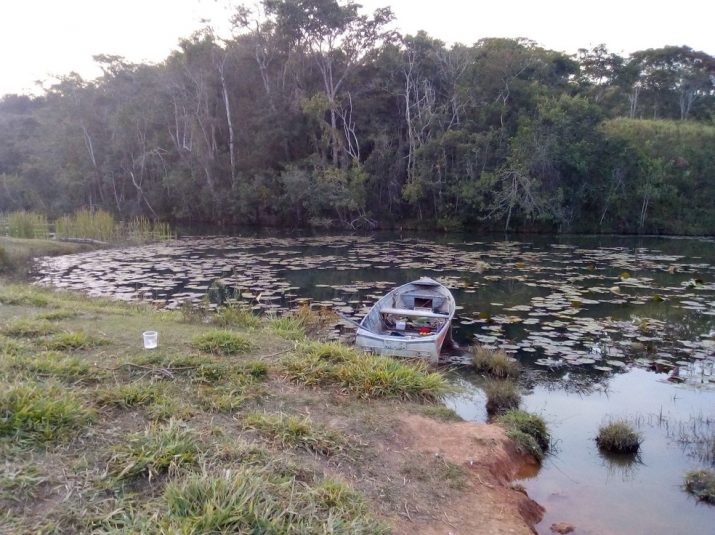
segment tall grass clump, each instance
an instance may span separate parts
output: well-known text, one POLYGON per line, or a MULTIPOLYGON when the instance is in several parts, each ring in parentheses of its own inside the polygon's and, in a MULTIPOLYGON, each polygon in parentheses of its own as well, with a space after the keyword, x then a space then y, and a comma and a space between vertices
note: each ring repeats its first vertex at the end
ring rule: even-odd
POLYGON ((70 216, 65 216, 58 219, 55 224, 56 230, 56 236, 59 238, 72 238, 89 239, 107 242, 111 241, 115 235, 116 231, 116 224, 112 214, 104 210, 100 210, 80 209, 70 216))
POLYGON ((306 386, 321 385, 335 385, 347 392, 361 398, 390 398, 432 401, 441 398, 453 390, 442 374, 430 372, 425 362, 416 362, 398 361, 389 357, 364 354, 338 343, 308 342, 299 346, 297 353, 284 360, 284 369, 289 379, 306 386))
POLYGON ((143 243, 155 241, 169 240, 174 238, 175 234, 168 223, 159 222, 155 222, 143 216, 138 216, 128 221, 124 227, 124 238, 128 241, 134 243, 143 243))
POLYGON ((38 444, 56 442, 65 439, 94 420, 94 413, 76 393, 58 386, 35 383, 18 383, 4 386, 0 393, 0 436, 8 436, 18 440, 38 444))
POLYGON ((260 318, 253 313, 248 307, 237 304, 231 304, 219 308, 213 319, 213 323, 223 327, 256 328, 260 326, 261 322, 260 318))
POLYGON ((270 440, 274 447, 282 448, 295 447, 301 448, 326 456, 338 453, 347 446, 347 441, 343 435, 335 431, 324 429, 316 425, 307 417, 288 416, 281 414, 275 415, 255 413, 246 416, 243 423, 246 428, 255 430, 270 440))
POLYGON ((26 211, 17 211, 6 214, 5 218, 7 235, 17 238, 40 239, 47 239, 49 234, 47 217, 43 214, 26 211))
POLYGON ((64 351, 87 349, 109 344, 109 340, 89 335, 83 332, 80 331, 76 332, 62 332, 55 335, 44 342, 44 346, 49 350, 64 351))
POLYGON ((164 425, 148 427, 143 433, 136 433, 129 436, 126 441, 114 447, 112 455, 108 462, 108 473, 116 480, 129 479, 144 476, 151 480, 157 476, 183 467, 197 464, 200 451, 198 441, 194 433, 184 427, 182 423, 173 419, 164 425))
POLYGON ((605 425, 600 428, 596 440, 599 448, 604 451, 609 453, 626 454, 632 454, 637 453, 642 442, 642 438, 640 434, 636 432, 632 425, 623 420, 618 420, 605 425))
POLYGON ((336 535, 381 535, 389 533, 389 529, 372 518, 362 497, 344 483, 328 480, 313 486, 297 481, 295 476, 282 475, 268 467, 241 467, 234 472, 193 474, 168 484, 164 496, 168 513, 169 531, 180 533, 278 533, 285 535, 296 535, 310 533, 332 533, 336 535))
POLYGON ((498 417, 496 421, 498 424, 505 428, 508 437, 514 441, 521 450, 532 455, 540 462, 549 448, 551 439, 545 421, 539 416, 520 410, 513 409, 498 417))
POLYGON ((711 504, 715 504, 715 471, 707 469, 690 471, 685 475, 684 482, 684 489, 698 499, 711 504))
POLYGON ((96 371, 92 369, 87 361, 55 352, 43 352, 29 356, 16 356, 11 365, 13 369, 28 372, 36 376, 49 376, 65 380, 74 381, 96 375, 96 371))
POLYGON ((193 338, 192 344, 195 348, 208 353, 227 355, 231 355, 240 353, 244 353, 251 349, 253 345, 246 337, 229 331, 219 330, 214 330, 193 338))
POLYGON ((502 350, 497 350, 488 348, 481 346, 474 346, 472 349, 472 360, 477 372, 485 374, 491 377, 503 379, 518 377, 521 371, 519 363, 515 359, 510 357, 502 350))
POLYGON ((518 384, 510 380, 488 380, 483 387, 487 399, 486 406, 487 413, 490 415, 500 414, 510 410, 518 408, 521 398, 518 384))
POLYGON ((22 318, 11 322, 2 328, 2 333, 8 336, 19 338, 31 338, 53 334, 59 331, 59 327, 45 320, 34 320, 22 318))

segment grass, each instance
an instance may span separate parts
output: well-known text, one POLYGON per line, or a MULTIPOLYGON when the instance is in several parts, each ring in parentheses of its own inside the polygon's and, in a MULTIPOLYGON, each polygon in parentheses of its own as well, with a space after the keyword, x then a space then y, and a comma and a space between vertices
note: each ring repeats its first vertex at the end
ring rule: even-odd
POLYGON ((94 369, 87 361, 77 357, 64 355, 63 353, 52 351, 30 355, 18 355, 11 362, 11 367, 16 370, 27 372, 35 377, 48 376, 67 381, 76 381, 85 378, 93 377, 96 378, 100 375, 98 370, 94 369))
POLYGON ((533 456, 537 461, 541 462, 546 453, 549 449, 551 440, 545 421, 539 416, 520 410, 510 410, 497 418, 497 423, 505 428, 508 437, 516 443, 518 449, 533 456))
POLYGON ((129 436, 125 441, 114 447, 112 455, 107 464, 108 474, 118 481, 140 477, 145 477, 150 480, 162 474, 175 471, 180 468, 195 465, 198 461, 200 451, 198 441, 194 433, 186 428, 182 423, 176 420, 170 420, 166 425, 148 427, 143 433, 136 433, 129 436))
POLYGON ((284 360, 284 370, 289 379, 304 386, 331 385, 337 386, 345 392, 360 398, 382 398, 429 401, 440 399, 452 390, 446 379, 441 374, 430 371, 424 362, 411 363, 381 356, 367 355, 337 343, 309 342, 300 346, 296 354, 284 360))
POLYGON ((421 408, 421 413, 426 416, 444 422, 451 422, 464 421, 453 409, 440 404, 436 404, 434 405, 426 405, 421 408))
POLYGON ((265 467, 241 467, 236 472, 195 474, 168 484, 163 498, 166 505, 168 524, 165 531, 180 533, 277 533, 285 535, 295 535, 309 533, 372 535, 387 534, 389 530, 370 516, 362 497, 341 481, 324 480, 313 486, 297 481, 294 476, 282 476, 265 467))
POLYGON ((518 384, 510 380, 490 380, 485 383, 483 388, 487 398, 486 405, 486 410, 489 415, 494 415, 503 413, 510 410, 518 408, 521 401, 521 397, 518 384))
POLYGON ((700 500, 711 504, 715 504, 715 471, 707 469, 689 471, 684 478, 684 487, 686 491, 700 500))
POLYGON ((7 235, 14 238, 39 239, 47 239, 49 236, 48 224, 47 217, 43 214, 23 210, 7 213, 4 218, 6 225, 7 235))
POLYGON ((163 395, 163 388, 155 383, 143 382, 133 382, 135 383, 124 384, 113 386, 109 386, 98 389, 95 393, 95 397, 98 404, 102 406, 126 409, 128 408, 145 407, 157 402, 163 395))
POLYGON ((205 352, 222 355, 233 355, 248 352, 254 345, 245 337, 239 334, 223 330, 214 330, 195 337, 192 342, 193 347, 205 352))
POLYGON ((221 327, 225 328, 229 327, 246 328, 254 329, 260 327, 262 323, 261 319, 257 316, 248 308, 240 305, 228 305, 222 307, 218 310, 213 318, 213 323, 221 327))
POLYGON ((599 449, 609 453, 628 454, 633 454, 638 452, 642 441, 641 435, 637 433, 631 424, 623 420, 619 420, 610 423, 601 427, 596 438, 599 449))
POLYGON ((245 427, 256 431, 269 440, 275 448, 301 448, 326 456, 337 454, 347 447, 347 440, 342 434, 316 425, 307 417, 290 416, 281 414, 274 415, 268 414, 253 413, 246 416, 243 421, 245 427))
POLYGON ((278 335, 286 339, 296 341, 305 339, 308 336, 316 335, 325 329, 327 325, 336 322, 337 316, 334 311, 321 309, 316 311, 312 310, 309 306, 303 306, 293 311, 290 314, 272 319, 270 323, 271 330, 278 335))
POLYGON ((107 345, 111 342, 106 339, 89 335, 83 332, 61 332, 44 341, 43 344, 46 349, 60 351, 71 351, 91 348, 103 345, 107 345))
POLYGON ((60 330, 58 326, 45 320, 37 320, 22 318, 11 322, 5 325, 2 330, 4 335, 19 338, 31 338, 50 335, 56 333, 60 330))
POLYGON ((34 445, 58 442, 66 439, 94 421, 94 413, 76 393, 58 385, 35 383, 15 383, 4 387, 0 393, 0 436, 9 437, 13 440, 30 443, 34 445))
POLYGON ((477 372, 485 374, 491 377, 502 379, 515 378, 519 376, 521 372, 521 368, 517 360, 510 357, 502 350, 491 349, 481 346, 474 346, 472 349, 472 360, 477 372))

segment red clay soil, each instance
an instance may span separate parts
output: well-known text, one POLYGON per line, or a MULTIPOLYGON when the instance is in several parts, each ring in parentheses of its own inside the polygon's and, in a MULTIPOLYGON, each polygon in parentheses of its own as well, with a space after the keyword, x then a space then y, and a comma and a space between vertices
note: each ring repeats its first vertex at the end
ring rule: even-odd
POLYGON ((469 422, 444 423, 417 415, 405 415, 399 419, 401 424, 396 437, 402 449, 401 454, 405 457, 413 456, 419 458, 430 455, 467 468, 468 475, 463 491, 450 497, 447 503, 437 505, 427 514, 409 514, 409 503, 405 513, 393 518, 392 526, 396 535, 427 535, 518 534, 530 535, 536 532, 533 527, 542 517, 544 509, 522 492, 511 488, 510 482, 525 465, 534 463, 533 459, 518 452, 499 426, 469 422))

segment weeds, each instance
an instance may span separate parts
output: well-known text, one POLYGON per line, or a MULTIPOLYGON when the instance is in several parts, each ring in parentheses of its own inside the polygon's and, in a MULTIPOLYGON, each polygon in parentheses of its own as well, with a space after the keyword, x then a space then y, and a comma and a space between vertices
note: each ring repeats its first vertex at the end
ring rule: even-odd
POLYGON ((77 394, 59 386, 34 383, 16 383, 0 391, 0 436, 9 436, 21 441, 27 441, 34 444, 57 442, 65 439, 94 420, 94 412, 86 406, 77 394))
POLYGON ((633 454, 638 452, 642 441, 641 435, 635 431, 629 422, 619 420, 600 427, 596 441, 599 448, 610 453, 633 454))
POLYGON ((31 338, 50 335, 59 331, 59 327, 45 320, 18 319, 6 325, 3 329, 3 334, 17 338, 31 338))
POLYGON ((491 349, 481 346, 476 346, 472 348, 472 360, 477 372, 485 374, 495 378, 505 379, 518 377, 521 371, 518 361, 510 357, 502 350, 497 350, 491 349))
POLYGON ((504 427, 508 437, 516 443, 518 448, 523 451, 530 454, 540 462, 549 449, 551 440, 545 421, 540 416, 519 410, 511 410, 497 418, 497 423, 504 427))
POLYGON ((312 423, 309 418, 300 418, 295 416, 277 415, 271 415, 254 413, 247 416, 244 420, 244 427, 257 431, 271 441, 274 447, 282 448, 291 447, 298 447, 326 456, 338 453, 347 447, 347 442, 344 436, 334 431, 322 429, 312 423))
POLYGON ((363 354, 337 343, 310 342, 300 346, 298 354, 284 360, 284 368, 289 379, 306 386, 321 385, 335 385, 360 398, 390 398, 420 400, 438 400, 452 390, 447 381, 441 374, 429 371, 426 364, 422 362, 415 363, 403 362, 387 357, 363 354))
POLYGON ((199 446, 196 438, 192 432, 183 427, 183 424, 176 420, 170 420, 166 425, 149 427, 142 433, 136 433, 129 436, 126 442, 115 447, 112 455, 108 462, 108 473, 117 481, 143 476, 150 480, 161 474, 173 472, 182 467, 191 466, 197 464, 199 453, 199 446))
POLYGON ((215 354, 230 355, 247 352, 253 347, 250 341, 243 336, 229 331, 216 330, 194 337, 192 343, 194 347, 202 351, 215 354))
POLYGON ((42 343, 46 349, 60 351, 67 351, 87 349, 109 344, 109 340, 102 338, 91 336, 83 332, 63 332, 55 335, 42 343))
POLYGON ((487 413, 490 415, 500 414, 510 410, 518 408, 521 398, 518 385, 516 382, 508 380, 490 380, 485 383, 483 387, 487 398, 486 407, 487 413))
POLYGON ((702 470, 696 470, 686 473, 684 480, 684 486, 685 490, 700 500, 711 504, 715 504, 715 472, 712 470, 704 469, 702 470))

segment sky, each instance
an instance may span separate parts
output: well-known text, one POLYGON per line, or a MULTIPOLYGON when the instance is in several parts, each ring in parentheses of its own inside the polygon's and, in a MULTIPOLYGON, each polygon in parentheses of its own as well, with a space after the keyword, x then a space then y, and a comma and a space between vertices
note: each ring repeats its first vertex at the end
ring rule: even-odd
MULTIPOLYGON (((132 62, 161 62, 177 45, 178 41, 209 22, 219 34, 226 34, 231 7, 242 2, 226 0, 0 0, 0 94, 41 92, 40 80, 49 85, 54 77, 74 71, 89 79, 100 74, 91 57, 98 54, 120 55, 132 62)), ((715 0, 691 0, 683 3, 661 0, 601 0, 588 2, 567 0, 357 0, 369 13, 378 7, 391 6, 396 17, 395 27, 405 33, 415 33, 421 29, 449 44, 456 42, 470 44, 484 37, 527 37, 547 48, 575 54, 579 48, 591 48, 604 42, 610 50, 621 54, 668 45, 687 45, 715 56, 715 0)), ((254 0, 243 1, 250 6, 254 0)))

